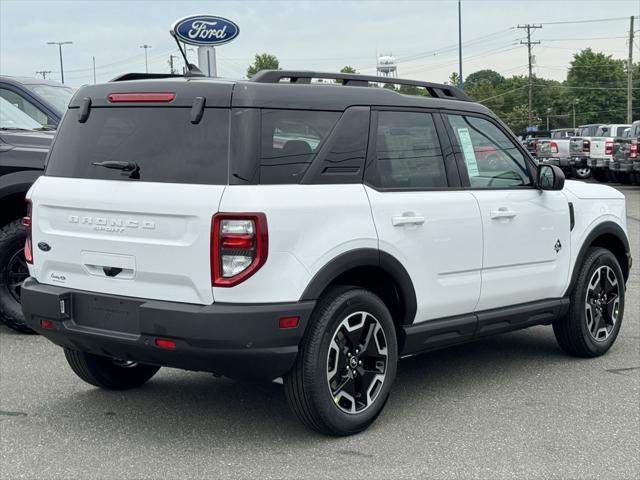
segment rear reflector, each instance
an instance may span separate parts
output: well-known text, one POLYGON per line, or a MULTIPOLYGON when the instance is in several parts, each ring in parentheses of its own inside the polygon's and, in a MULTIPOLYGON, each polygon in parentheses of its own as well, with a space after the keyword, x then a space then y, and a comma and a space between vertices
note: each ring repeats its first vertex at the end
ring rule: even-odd
POLYGON ((149 102, 158 103, 165 103, 173 101, 176 95, 175 93, 165 92, 148 92, 138 93, 132 92, 130 93, 115 93, 109 94, 108 99, 110 103, 145 103, 149 102))
POLYGON ((293 316, 291 317, 284 317, 279 319, 279 328, 282 329, 286 329, 295 328, 298 326, 299 322, 299 317, 297 316, 293 316))
POLYGON ((45 319, 41 319, 40 322, 40 324, 41 328, 46 329, 53 329, 55 328, 55 324, 53 321, 45 319))
POLYGON ((156 339, 155 340, 155 345, 159 348, 171 350, 175 350, 176 348, 176 342, 172 340, 158 338, 156 339))

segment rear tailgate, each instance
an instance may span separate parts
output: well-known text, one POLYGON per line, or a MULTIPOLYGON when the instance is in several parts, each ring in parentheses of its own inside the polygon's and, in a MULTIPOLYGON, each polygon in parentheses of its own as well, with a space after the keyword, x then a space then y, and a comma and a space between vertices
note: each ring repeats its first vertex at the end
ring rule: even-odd
POLYGON ((612 156, 605 153, 606 143, 608 141, 612 141, 612 138, 602 137, 595 137, 591 139, 590 152, 590 158, 605 158, 612 156))
MULTIPOLYGON (((83 290, 126 296, 201 304, 213 303, 210 266, 211 219, 217 210, 228 179, 228 143, 230 110, 219 106, 204 108, 200 122, 193 122, 192 98, 178 97, 167 105, 108 105, 100 95, 106 93, 85 88, 79 96, 93 98, 87 122, 81 122, 82 108, 71 108, 66 114, 52 149, 45 174, 34 186, 31 193, 34 261, 32 273, 39 282, 83 290), (107 168, 113 161, 136 166, 135 171, 107 168)), ((129 81, 111 88, 132 88, 129 81)), ((207 105, 216 103, 207 99, 207 105)))

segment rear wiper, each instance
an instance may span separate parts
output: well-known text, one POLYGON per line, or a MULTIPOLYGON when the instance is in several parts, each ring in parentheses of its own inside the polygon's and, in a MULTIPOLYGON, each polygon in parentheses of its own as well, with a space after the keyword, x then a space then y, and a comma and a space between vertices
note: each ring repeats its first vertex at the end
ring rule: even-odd
POLYGON ((139 165, 135 162, 115 161, 105 161, 101 162, 92 162, 92 165, 112 169, 121 170, 123 175, 129 174, 129 178, 136 179, 140 179, 140 169, 139 165))

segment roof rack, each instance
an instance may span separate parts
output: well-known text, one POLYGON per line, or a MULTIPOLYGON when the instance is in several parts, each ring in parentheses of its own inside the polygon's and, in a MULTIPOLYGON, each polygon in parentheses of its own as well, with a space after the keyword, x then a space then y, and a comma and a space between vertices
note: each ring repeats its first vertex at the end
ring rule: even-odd
POLYGON ((179 74, 161 73, 127 73, 116 77, 109 81, 112 82, 116 82, 133 80, 154 79, 170 78, 185 77, 179 74))
POLYGON ((460 89, 449 85, 391 77, 371 76, 356 74, 285 70, 262 70, 253 76, 249 81, 260 83, 279 83, 284 79, 289 79, 288 83, 307 84, 311 83, 311 79, 333 79, 345 86, 350 86, 369 87, 371 83, 385 83, 421 87, 427 90, 431 97, 443 99, 452 99, 462 101, 474 101, 460 89))

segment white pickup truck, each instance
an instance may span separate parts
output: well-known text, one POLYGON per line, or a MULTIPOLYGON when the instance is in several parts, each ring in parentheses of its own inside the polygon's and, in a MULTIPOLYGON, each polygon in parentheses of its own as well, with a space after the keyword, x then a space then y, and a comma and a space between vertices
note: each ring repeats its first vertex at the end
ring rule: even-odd
MULTIPOLYGON (((571 128, 557 129, 550 131, 550 138, 539 140, 537 144, 537 157, 539 162, 559 166, 567 176, 572 173, 570 163, 570 143, 571 139, 576 133, 575 129, 571 128)), ((581 176, 577 178, 587 178, 581 176)))
POLYGON ((591 140, 589 157, 587 164, 591 171, 592 176, 597 180, 601 182, 605 182, 610 180, 615 181, 610 172, 609 163, 612 159, 615 152, 615 142, 616 138, 622 137, 625 130, 631 127, 629 124, 611 124, 600 126, 595 135, 591 140))

